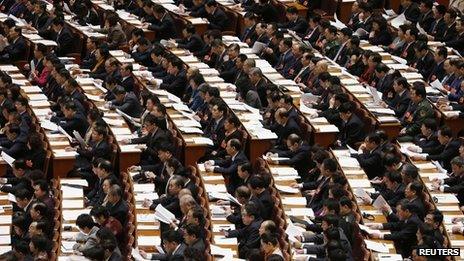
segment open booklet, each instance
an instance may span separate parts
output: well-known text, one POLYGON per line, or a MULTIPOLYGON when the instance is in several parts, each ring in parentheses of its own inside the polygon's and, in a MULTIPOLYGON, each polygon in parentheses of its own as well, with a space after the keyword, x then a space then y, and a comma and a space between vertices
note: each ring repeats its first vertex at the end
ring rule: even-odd
POLYGON ((133 124, 134 126, 139 127, 141 126, 140 121, 140 119, 132 117, 118 109, 114 110, 120 115, 125 118, 133 124))
POLYGON ((177 220, 174 214, 168 210, 163 206, 160 204, 159 203, 155 209, 155 218, 161 222, 168 224, 177 221, 177 220))
POLYGON ((74 136, 79 143, 81 147, 81 148, 85 148, 87 145, 85 141, 80 134, 80 133, 75 130, 74 129, 73 134, 74 136))
POLYGON ((9 164, 12 168, 13 167, 13 163, 15 160, 15 159, 6 153, 4 152, 6 151, 2 151, 1 155, 4 161, 8 163, 8 166, 9 164))

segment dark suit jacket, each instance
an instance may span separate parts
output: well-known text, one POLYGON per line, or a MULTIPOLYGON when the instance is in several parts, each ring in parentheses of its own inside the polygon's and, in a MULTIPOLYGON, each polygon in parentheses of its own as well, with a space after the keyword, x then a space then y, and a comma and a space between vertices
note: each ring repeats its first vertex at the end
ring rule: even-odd
POLYGON ((110 203, 107 204, 107 208, 109 212, 110 216, 114 217, 115 218, 120 221, 123 226, 125 226, 127 223, 127 217, 129 209, 127 203, 122 199, 114 205, 110 203))
POLYGON ((272 218, 274 204, 274 200, 273 200, 268 188, 261 193, 262 194, 256 195, 256 199, 259 200, 260 204, 262 207, 261 212, 260 210, 261 217, 262 219, 267 220, 272 218))
POLYGON ((460 33, 462 34, 456 35, 458 36, 454 39, 447 42, 446 41, 446 46, 452 47, 453 48, 457 50, 461 55, 464 54, 464 33, 460 33))
POLYGON ((156 32, 155 40, 158 41, 162 39, 166 39, 175 38, 173 35, 175 36, 176 32, 175 27, 173 21, 168 12, 166 12, 165 16, 160 20, 162 21, 157 21, 156 23, 152 24, 148 27, 148 29, 156 32))
POLYGON ((121 86, 123 86, 127 93, 128 92, 132 92, 134 91, 135 81, 133 76, 132 75, 125 79, 122 79, 121 84, 121 86))
POLYGON ((248 159, 242 150, 235 157, 232 161, 232 157, 227 157, 227 159, 221 160, 215 160, 215 165, 219 166, 214 168, 214 172, 222 173, 225 176, 229 177, 229 180, 231 187, 232 190, 235 191, 236 185, 240 184, 240 180, 241 180, 237 173, 238 166, 241 164, 248 162, 248 159))
POLYGON ((224 80, 225 81, 231 83, 233 82, 237 73, 237 68, 235 62, 235 60, 230 60, 223 62, 220 66, 220 73, 219 77, 223 78, 224 80))
POLYGON ((354 157, 359 161, 360 165, 364 170, 369 179, 373 179, 375 177, 379 177, 383 175, 384 169, 383 165, 381 164, 382 160, 381 153, 381 149, 382 148, 378 147, 377 148, 370 152, 359 154, 354 155, 354 157))
POLYGON ((405 90, 400 96, 396 92, 393 99, 387 102, 387 103, 392 110, 394 110, 396 118, 397 117, 402 117, 408 108, 410 101, 409 91, 405 90))
POLYGON ((263 219, 255 219, 251 224, 240 229, 228 231, 228 237, 231 238, 233 237, 238 238, 239 246, 238 244, 239 254, 239 258, 245 258, 248 254, 249 250, 259 248, 260 244, 259 228, 260 228, 263 219))
POLYGON ((444 184, 446 185, 443 192, 448 193, 452 193, 457 194, 457 197, 459 201, 460 206, 464 204, 464 178, 461 174, 461 176, 456 176, 448 178, 444 180, 444 184))
POLYGON ((420 134, 415 137, 415 139, 414 143, 420 147, 424 149, 425 148, 430 149, 435 148, 441 146, 436 135, 434 134, 433 134, 429 137, 425 137, 424 135, 420 134))
POLYGON ((445 23, 443 18, 434 21, 431 26, 430 30, 432 31, 428 32, 436 38, 444 37, 443 36, 447 27, 446 23, 445 23))
POLYGON ((299 126, 293 118, 289 118, 285 126, 276 123, 275 125, 271 127, 271 129, 278 137, 276 142, 276 146, 280 149, 282 150, 286 148, 286 141, 287 137, 291 134, 295 134, 299 135, 300 134, 300 130, 299 126))
POLYGON ((56 35, 56 41, 58 45, 55 50, 56 55, 59 56, 65 56, 73 51, 74 44, 75 40, 74 41, 73 36, 69 30, 65 26, 60 33, 56 35))
POLYGON ((135 95, 134 93, 130 92, 131 93, 127 93, 122 102, 118 102, 115 100, 112 101, 113 106, 118 109, 132 117, 139 118, 142 112, 142 108, 139 101, 135 95))
POLYGON ((458 34, 456 30, 456 28, 455 21, 454 23, 450 25, 446 25, 445 31, 444 31, 442 36, 438 36, 434 37, 435 42, 436 41, 445 42, 453 40, 458 34))
POLYGON ((294 152, 289 150, 280 152, 278 153, 279 157, 286 157, 290 159, 286 160, 281 160, 280 159, 279 164, 290 165, 295 168, 298 172, 298 174, 302 177, 306 176, 311 167, 312 167, 309 161, 310 159, 310 147, 306 144, 302 144, 298 149, 298 150, 294 152))
POLYGON ((5 193, 14 193, 19 190, 22 189, 26 189, 30 191, 32 191, 33 190, 30 179, 24 175, 25 176, 19 178, 17 177, 7 178, 6 183, 6 184, 10 184, 12 186, 1 186, 0 191, 1 191, 5 193))
POLYGON ((170 140, 170 136, 168 132, 160 128, 158 128, 155 133, 145 135, 145 136, 138 138, 131 139, 131 143, 134 144, 146 144, 147 148, 142 152, 141 158, 147 159, 154 155, 159 145, 170 140))
POLYGON ((451 166, 450 162, 454 157, 459 155, 460 140, 452 139, 448 144, 433 148, 427 149, 423 149, 423 153, 427 153, 429 154, 426 159, 427 160, 432 160, 439 161, 442 166, 446 169, 450 171, 451 170, 451 166))
POLYGON ((187 81, 186 74, 185 70, 181 70, 177 75, 170 78, 166 83, 163 79, 163 83, 160 84, 160 89, 164 89, 178 97, 182 97, 185 91, 187 85, 187 81))
POLYGON ((160 204, 176 216, 176 218, 181 219, 182 217, 182 213, 180 209, 179 200, 180 199, 176 196, 167 195, 154 200, 150 207, 150 210, 155 210, 156 207, 160 204))
POLYGON ((417 4, 413 2, 410 6, 403 11, 404 15, 405 15, 406 19, 414 24, 417 22, 420 15, 420 10, 417 4))
POLYGON ((442 81, 446 73, 446 72, 444 69, 444 62, 437 63, 435 61, 434 64, 430 73, 427 80, 431 82, 437 79, 440 81, 442 81))
POLYGON ((63 128, 69 135, 73 136, 73 131, 76 130, 83 138, 85 134, 88 127, 88 123, 85 117, 82 113, 78 112, 77 111, 71 119, 66 118, 62 118, 52 117, 51 121, 55 122, 63 128))
POLYGON ((222 9, 218 7, 212 14, 208 14, 208 16, 207 18, 209 22, 208 27, 208 29, 216 29, 222 31, 227 28, 227 26, 229 22, 229 20, 227 16, 222 9))
POLYGON ((185 243, 181 243, 177 250, 170 254, 166 253, 160 254, 162 253, 156 253, 152 255, 151 260, 154 260, 167 261, 171 259, 171 257, 178 256, 183 256, 184 252, 187 248, 187 246, 185 243))
POLYGON ((355 146, 354 144, 360 141, 364 140, 365 135, 363 130, 364 124, 359 118, 357 115, 353 114, 351 118, 346 122, 343 121, 342 124, 340 131, 339 138, 342 143, 350 145, 351 147, 355 146))
POLYGON ((427 54, 416 61, 416 63, 415 67, 422 76, 426 79, 428 78, 433 68, 432 66, 434 63, 434 59, 433 55, 429 52, 427 52, 427 54))
POLYGON ((303 34, 307 31, 308 25, 307 21, 301 17, 299 17, 294 21, 289 21, 286 23, 281 25, 280 27, 284 29, 290 30, 295 32, 299 35, 305 35, 303 34))
POLYGON ((204 43, 200 36, 197 34, 193 34, 190 38, 182 39, 177 41, 178 45, 177 47, 179 48, 186 49, 193 53, 194 53, 198 52, 202 50, 204 46, 204 43))
POLYGON ((25 55, 26 53, 26 41, 23 36, 20 36, 17 40, 11 43, 10 45, 6 46, 2 53, 2 60, 16 61, 19 60, 26 59, 25 55))
POLYGON ((424 14, 420 14, 418 21, 418 22, 423 29, 427 32, 429 32, 431 29, 432 23, 433 23, 435 19, 433 16, 433 12, 434 11, 430 10, 428 12, 424 14))
POLYGON ((384 235, 384 239, 389 240, 393 240, 396 249, 398 253, 399 253, 404 257, 409 257, 411 253, 412 249, 417 243, 417 237, 415 236, 418 228, 420 224, 422 224, 417 215, 413 215, 408 219, 403 221, 393 222, 384 223, 382 228, 391 230, 391 234, 384 235))
POLYGON ((78 152, 80 156, 84 157, 89 160, 93 158, 100 158, 109 159, 110 157, 111 149, 107 141, 100 141, 102 142, 94 143, 92 146, 89 150, 80 148, 76 151, 78 152))

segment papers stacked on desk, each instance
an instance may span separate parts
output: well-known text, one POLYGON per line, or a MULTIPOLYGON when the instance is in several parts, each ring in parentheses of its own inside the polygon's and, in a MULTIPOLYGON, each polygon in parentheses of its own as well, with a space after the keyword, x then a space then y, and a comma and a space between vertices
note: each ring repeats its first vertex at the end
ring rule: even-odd
MULTIPOLYGON (((366 244, 366 248, 376 252, 385 253, 389 253, 389 249, 387 245, 385 243, 381 243, 370 240, 365 239, 364 241, 366 244)), ((401 258, 400 260, 402 260, 401 258)))
POLYGON ((285 231, 286 234, 288 235, 290 242, 295 242, 300 241, 295 237, 303 237, 303 232, 307 231, 304 228, 293 225, 293 223, 289 223, 285 231))

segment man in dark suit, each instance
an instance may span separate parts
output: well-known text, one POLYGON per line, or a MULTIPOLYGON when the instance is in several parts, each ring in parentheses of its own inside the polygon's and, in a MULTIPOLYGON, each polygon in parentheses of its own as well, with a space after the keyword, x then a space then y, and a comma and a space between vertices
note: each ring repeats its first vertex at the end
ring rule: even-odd
POLYGON ((81 68, 84 69, 90 69, 94 67, 96 63, 95 51, 96 52, 97 51, 98 43, 98 38, 92 37, 88 37, 87 40, 86 44, 86 48, 87 52, 85 57, 81 60, 81 68))
POLYGON ((336 63, 342 66, 344 66, 347 62, 350 57, 348 55, 348 43, 350 40, 353 33, 352 30, 346 27, 346 28, 341 29, 339 34, 338 37, 338 42, 341 43, 341 44, 336 54, 333 59, 336 63))
POLYGON ((179 203, 179 199, 178 195, 180 190, 184 187, 184 181, 182 177, 174 176, 169 179, 168 189, 167 190, 167 194, 162 194, 159 198, 152 201, 147 199, 144 203, 144 206, 149 206, 149 210, 155 210, 157 206, 161 204, 165 208, 169 211, 174 214, 176 218, 180 220, 182 218, 182 214, 179 203))
POLYGON ((240 229, 224 231, 224 235, 229 238, 238 238, 239 243, 238 246, 239 258, 246 258, 248 254, 251 249, 256 249, 260 247, 259 229, 262 223, 262 219, 256 206, 252 203, 248 203, 243 207, 242 216, 242 221, 245 226, 240 229))
POLYGON ((370 196, 372 198, 372 202, 365 202, 370 204, 380 195, 387 201, 388 205, 392 206, 396 206, 399 201, 405 198, 404 192, 405 192, 406 185, 402 182, 402 178, 400 173, 395 171, 389 171, 385 173, 384 180, 384 184, 377 193, 371 193, 370 196))
POLYGON ((279 50, 281 53, 278 61, 276 67, 275 65, 276 70, 284 76, 289 75, 289 71, 292 65, 295 61, 295 58, 292 51, 292 47, 293 43, 291 38, 287 38, 282 40, 281 40, 279 44, 279 50))
POLYGON ((419 7, 417 3, 411 0, 405 0, 401 1, 401 13, 403 13, 405 15, 406 19, 407 20, 414 24, 417 22, 420 15, 420 12, 419 7))
POLYGON ((303 35, 307 30, 308 26, 307 22, 303 18, 299 16, 298 11, 296 7, 290 6, 292 7, 288 7, 286 11, 286 15, 288 22, 280 25, 279 27, 285 32, 289 31, 293 31, 297 34, 299 35, 303 35))
POLYGON ((295 134, 300 135, 300 128, 294 118, 290 116, 290 111, 284 108, 279 108, 275 113, 274 117, 276 122, 270 129, 277 135, 277 139, 274 148, 270 151, 286 150, 287 148, 286 140, 290 134, 295 134))
POLYGON ((451 193, 456 194, 459 201, 460 206, 464 205, 464 159, 458 156, 457 156, 452 159, 450 163, 452 167, 453 171, 450 178, 442 179, 437 179, 433 180, 432 187, 436 190, 446 193, 451 193))
POLYGON ((211 149, 215 150, 219 148, 221 144, 224 139, 225 135, 224 123, 227 115, 228 107, 223 101, 213 105, 211 111, 211 119, 209 123, 204 132, 204 135, 212 140, 214 145, 211 149))
POLYGON ((388 99, 385 103, 381 103, 387 106, 395 112, 395 116, 398 117, 402 117, 405 113, 407 110, 410 103, 410 99, 408 87, 407 79, 403 77, 401 77, 394 80, 393 84, 393 88, 395 93, 392 99, 388 99))
MULTIPOLYGON (((305 196, 307 200, 307 207, 313 208, 314 212, 318 212, 323 208, 323 203, 329 196, 329 187, 332 177, 339 175, 337 170, 338 170, 337 162, 332 159, 328 158, 323 160, 320 169, 322 176, 320 180, 312 184, 312 188, 305 196)), ((305 189, 307 185, 311 185, 311 184, 306 184, 302 183, 304 184, 299 185, 300 189, 305 189)))
POLYGON ((111 153, 111 148, 107 141, 108 135, 107 127, 97 126, 93 128, 92 135, 92 141, 91 139, 92 144, 87 145, 87 147, 79 147, 76 151, 80 154, 76 159, 76 166, 82 169, 86 169, 90 170, 92 158, 100 158, 109 160, 111 153))
POLYGON ((36 2, 34 5, 34 9, 32 21, 32 26, 39 32, 43 32, 48 27, 49 23, 48 24, 49 16, 46 9, 47 5, 43 2, 36 2))
POLYGON ((255 27, 255 35, 257 36, 251 39, 250 40, 249 46, 252 47, 253 47, 254 43, 257 42, 268 44, 269 40, 269 39, 266 33, 266 29, 267 25, 263 23, 257 23, 255 27))
POLYGON ((260 102, 263 107, 267 107, 268 105, 266 90, 267 83, 265 79, 261 70, 261 69, 260 69, 256 67, 250 69, 248 74, 249 76, 250 86, 250 90, 256 91, 259 97, 260 102))
POLYGON ((24 226, 27 227, 32 223, 32 218, 30 212, 31 207, 32 209, 33 194, 34 196, 33 191, 26 189, 20 189, 18 190, 13 192, 14 196, 15 194, 16 204, 13 204, 13 210, 14 212, 18 212, 23 214, 25 218, 24 226))
POLYGON ((137 42, 138 46, 136 50, 131 53, 131 57, 138 63, 139 63, 144 66, 149 68, 155 66, 151 56, 153 49, 152 49, 150 41, 145 38, 140 38, 137 42))
POLYGON ((418 228, 422 223, 415 212, 414 206, 406 201, 401 201, 397 206, 397 212, 400 220, 394 221, 377 225, 377 224, 372 225, 369 227, 380 229, 387 229, 392 232, 389 234, 370 234, 370 238, 375 238, 389 240, 394 240, 395 249, 405 258, 410 256, 412 249, 417 243, 417 236, 415 236, 418 228))
POLYGON ((436 133, 437 128, 437 124, 435 119, 425 119, 421 126, 421 134, 417 135, 415 138, 414 143, 422 149, 431 149, 440 146, 436 133))
POLYGON ((169 14, 164 8, 163 6, 159 5, 154 5, 153 10, 154 17, 157 19, 157 23, 152 24, 148 26, 149 31, 150 30, 155 31, 156 34, 155 41, 160 41, 158 40, 164 39, 166 40, 174 37, 171 36, 175 35, 176 30, 172 19, 169 14))
POLYGON ((232 139, 227 142, 226 149, 228 156, 226 159, 214 160, 209 161, 205 163, 205 167, 207 171, 219 173, 223 174, 226 177, 228 177, 229 181, 228 189, 229 193, 233 193, 233 189, 240 185, 241 180, 237 172, 238 166, 249 161, 242 150, 242 145, 238 139, 232 139))
POLYGON ((14 62, 14 61, 26 59, 28 57, 24 57, 26 49, 26 43, 24 38, 22 35, 21 30, 23 30, 19 27, 12 27, 8 33, 9 43, 0 54, 0 61, 3 62, 14 62))
POLYGON ((434 14, 434 18, 435 20, 432 24, 430 30, 429 32, 428 30, 428 34, 434 37, 442 37, 444 34, 446 30, 446 24, 443 18, 446 12, 447 8, 443 5, 437 5, 433 10, 434 14))
POLYGON ((138 118, 139 118, 142 112, 142 108, 140 104, 140 102, 137 98, 134 93, 130 92, 126 92, 126 90, 121 86, 117 86, 113 91, 114 96, 115 94, 115 99, 111 101, 111 105, 110 108, 114 109, 118 109, 131 117, 138 118))
POLYGON ((383 176, 384 170, 383 165, 379 163, 382 161, 380 144, 381 142, 380 136, 374 133, 367 136, 363 145, 361 145, 363 152, 362 154, 355 154, 353 155, 358 161, 360 165, 364 170, 369 179, 374 179, 375 177, 379 177, 383 176))
POLYGON ((205 5, 204 0, 193 0, 193 5, 190 10, 190 16, 195 17, 207 18, 208 14, 205 9, 205 5))
POLYGON ((274 201, 270 193, 269 188, 265 181, 263 177, 258 175, 252 175, 247 181, 249 187, 252 193, 252 198, 249 200, 259 202, 260 212, 260 217, 266 220, 271 219, 273 214, 274 205, 274 201))
POLYGON ((240 53, 240 48, 238 44, 232 44, 228 46, 227 51, 228 59, 220 64, 219 66, 219 70, 220 72, 219 77, 223 78, 226 82, 232 83, 235 78, 236 74, 237 74, 236 59, 240 53))
POLYGON ((446 46, 453 48, 459 52, 462 56, 464 53, 464 28, 463 24, 464 22, 461 20, 456 20, 456 27, 457 35, 455 39, 450 40, 446 42, 446 46))
POLYGON ((412 156, 411 158, 417 160, 432 160, 437 161, 447 170, 451 171, 451 166, 450 162, 454 157, 459 155, 459 148, 461 143, 458 139, 454 139, 452 131, 449 127, 445 126, 438 131, 438 141, 440 142, 441 146, 431 148, 427 148, 422 150, 423 153, 427 153, 427 156, 419 155, 412 156))
POLYGON ((109 189, 108 193, 107 194, 108 202, 106 206, 107 206, 109 213, 109 215, 117 219, 124 227, 127 223, 127 218, 129 210, 128 206, 126 202, 123 198, 123 189, 118 185, 112 185, 109 189))
POLYGON ((158 148, 164 143, 170 141, 170 136, 168 132, 160 128, 161 120, 150 114, 145 117, 144 124, 144 128, 147 134, 139 138, 135 138, 128 140, 124 140, 125 143, 138 144, 145 144, 146 148, 142 151, 141 160, 144 161, 150 161, 150 159, 156 158, 156 153, 158 148))
POLYGON ((186 49, 192 53, 195 53, 201 51, 204 47, 204 43, 200 36, 196 33, 196 28, 192 25, 188 25, 183 29, 182 33, 184 38, 182 39, 176 40, 178 49, 179 48, 186 49))
POLYGON ((9 184, 6 186, 1 185, 0 191, 7 193, 14 193, 19 190, 24 189, 31 191, 33 190, 29 176, 28 166, 26 164, 25 160, 21 159, 18 159, 13 162, 12 170, 14 177, 5 178, 1 178, 0 181, 1 184, 9 184))
POLYGON ((372 80, 371 85, 374 85, 375 89, 380 92, 384 93, 391 89, 392 83, 393 85, 393 80, 391 75, 388 75, 389 70, 390 71, 389 67, 382 63, 379 63, 375 68, 375 77, 373 81, 372 80))
POLYGON ((418 21, 419 25, 427 32, 430 31, 432 24, 434 21, 434 17, 432 9, 433 5, 433 1, 431 0, 421 0, 420 3, 419 7, 420 11, 420 15, 418 21))
POLYGON ((136 91, 135 88, 135 81, 132 71, 133 73, 133 68, 132 64, 123 64, 120 68, 120 75, 122 79, 121 80, 121 85, 126 91, 127 92, 132 92, 136 91))
POLYGON ((432 40, 442 42, 446 42, 454 39, 457 35, 458 34, 456 28, 456 20, 457 14, 455 10, 452 9, 454 8, 449 8, 443 17, 443 20, 445 24, 445 29, 442 35, 438 34, 429 38, 429 40, 432 40))
POLYGON ((254 41, 257 37, 255 29, 256 27, 256 16, 254 13, 250 12, 246 12, 243 18, 244 19, 244 23, 245 29, 243 33, 240 37, 241 41, 246 43, 250 46, 252 46, 251 42, 255 42, 254 41))
POLYGON ((398 53, 395 54, 399 55, 402 58, 407 60, 408 64, 412 64, 415 60, 416 59, 415 57, 414 44, 416 41, 419 31, 415 28, 409 28, 405 33, 405 44, 404 44, 402 49, 400 49, 398 53))
POLYGON ((352 103, 346 102, 339 106, 339 113, 342 120, 342 125, 340 130, 339 139, 342 145, 348 145, 352 147, 356 147, 356 143, 363 141, 365 136, 363 131, 364 123, 360 120, 358 116, 353 113, 352 103))
POLYGON ((183 256, 187 246, 183 241, 182 233, 178 230, 168 230, 170 231, 165 231, 162 235, 163 247, 166 253, 148 254, 142 250, 140 250, 140 253, 143 258, 151 260, 169 260, 174 257, 183 256))
POLYGON ((74 136, 73 131, 77 131, 82 137, 84 137, 88 127, 88 123, 84 115, 80 112, 78 112, 77 108, 74 102, 68 102, 64 104, 62 111, 65 117, 59 117, 53 116, 51 119, 52 122, 54 122, 63 128, 69 135, 74 136))
POLYGON ((218 3, 214 0, 208 0, 205 5, 205 9, 208 14, 207 18, 209 22, 208 27, 210 29, 216 29, 222 31, 226 29, 229 22, 229 20, 227 16, 221 8, 219 8, 218 3))
POLYGON ((85 201, 86 206, 97 206, 103 202, 106 195, 103 189, 102 185, 105 179, 109 179, 118 180, 112 173, 113 169, 111 162, 107 160, 99 158, 95 158, 97 159, 93 161, 93 167, 95 171, 94 171, 98 179, 95 182, 92 190, 86 194, 85 201))
POLYGON ((184 232, 185 230, 184 236, 184 240, 188 247, 196 250, 200 253, 204 253, 204 252, 206 248, 204 240, 201 235, 202 235, 202 230, 205 229, 201 227, 197 224, 193 223, 189 223, 184 226, 184 232))
POLYGON ((429 48, 426 42, 422 41, 419 41, 414 44, 414 48, 416 56, 416 61, 414 65, 413 63, 413 67, 416 68, 419 73, 426 79, 428 78, 433 68, 432 66, 434 62, 434 58, 433 54, 429 51, 429 48))
POLYGON ((169 61, 168 70, 168 74, 164 79, 163 77, 163 82, 159 86, 160 89, 163 89, 179 97, 183 97, 187 85, 188 85, 187 81, 186 72, 183 66, 183 62, 176 58, 172 59, 174 60, 169 61))
POLYGON ((319 39, 320 33, 320 24, 321 16, 317 14, 313 14, 308 18, 308 22, 309 26, 302 38, 303 41, 307 41, 312 45, 310 46, 315 46, 316 41, 319 39))
POLYGON ((282 151, 277 153, 278 157, 285 158, 289 158, 282 160, 274 161, 270 159, 267 161, 271 161, 273 163, 285 165, 289 165, 293 167, 297 170, 300 177, 304 178, 307 174, 310 169, 312 164, 309 162, 310 158, 310 146, 303 142, 303 141, 298 135, 294 134, 290 134, 287 139, 287 146, 288 150, 282 151))
POLYGON ((432 82, 436 80, 442 81, 446 73, 446 72, 444 68, 444 64, 447 58, 447 48, 444 46, 442 46, 437 48, 437 50, 434 54, 434 64, 430 73, 427 79, 428 79, 429 82, 432 82))
POLYGON ((75 40, 72 38, 74 38, 68 28, 65 27, 64 20, 58 17, 54 19, 52 23, 52 27, 56 34, 55 36, 55 40, 58 46, 56 47, 55 52, 57 56, 65 56, 73 51, 74 44, 75 40))

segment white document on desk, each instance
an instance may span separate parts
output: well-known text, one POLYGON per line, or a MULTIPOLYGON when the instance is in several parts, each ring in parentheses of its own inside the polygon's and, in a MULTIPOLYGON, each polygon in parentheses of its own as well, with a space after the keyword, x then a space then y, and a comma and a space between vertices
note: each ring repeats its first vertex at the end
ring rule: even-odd
POLYGON ((74 136, 79 143, 81 147, 81 148, 85 148, 87 145, 85 141, 80 134, 80 133, 75 130, 74 129, 73 134, 74 136))
POLYGON ((305 232, 305 229, 297 226, 293 225, 293 223, 289 223, 285 231, 286 234, 288 235, 290 242, 295 242, 300 241, 296 238, 299 237, 303 237, 303 232, 305 232))
POLYGON ((290 187, 291 186, 277 185, 276 183, 276 188, 281 192, 290 194, 294 194, 299 193, 299 189, 290 187))
POLYGON ((12 223, 12 216, 10 215, 0 215, 0 224, 4 225, 8 225, 12 223))
POLYGON ((282 204, 285 205, 300 205, 305 206, 307 202, 306 198, 302 197, 284 197, 282 200, 282 204))
POLYGON ((2 151, 1 155, 4 161, 7 162, 9 166, 13 167, 13 162, 14 164, 15 159, 9 155, 4 151, 2 151))
POLYGON ((54 131, 58 131, 58 125, 48 120, 44 121, 41 122, 41 127, 48 130, 54 131))
POLYGON ((132 258, 134 258, 135 261, 142 261, 149 260, 151 259, 146 259, 141 256, 138 248, 132 248, 131 254, 132 258))
POLYGON ((364 241, 366 244, 366 248, 372 250, 376 252, 385 253, 389 253, 389 249, 387 245, 386 244, 377 242, 370 240, 365 239, 364 241))

